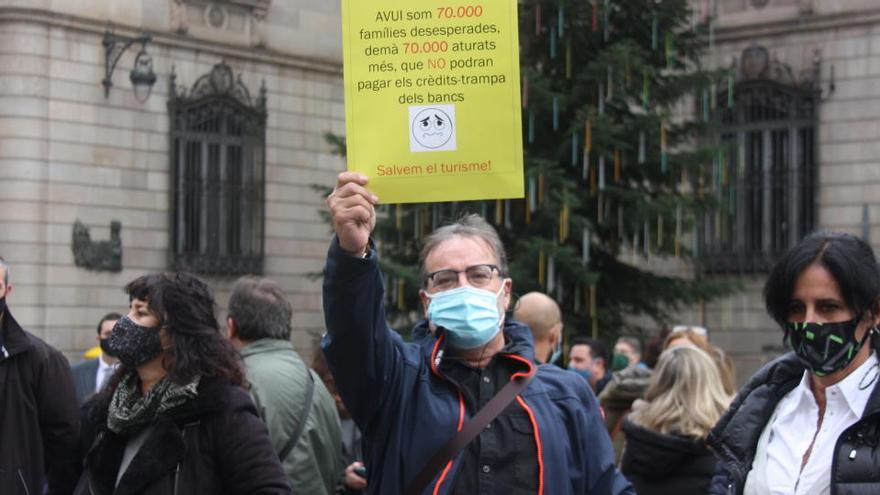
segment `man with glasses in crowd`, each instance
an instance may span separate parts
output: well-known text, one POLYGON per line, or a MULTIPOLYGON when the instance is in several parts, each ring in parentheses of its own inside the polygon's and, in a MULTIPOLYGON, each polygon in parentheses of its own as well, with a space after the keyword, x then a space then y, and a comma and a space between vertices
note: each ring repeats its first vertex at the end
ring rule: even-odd
POLYGON ((477 215, 467 216, 455 223, 439 228, 424 240, 420 257, 422 287, 419 292, 426 318, 412 330, 412 343, 407 343, 386 324, 383 281, 370 235, 375 226, 377 197, 367 189, 367 177, 347 171, 339 175, 336 188, 327 200, 336 234, 329 249, 324 275, 324 308, 327 331, 322 344, 343 401, 364 434, 366 474, 373 493, 408 493, 414 489, 413 479, 422 478, 436 452, 463 428, 467 430, 473 418, 510 380, 531 380, 519 394, 459 452, 435 470, 421 493, 462 494, 493 493, 549 493, 606 494, 632 493, 632 488, 614 467, 613 452, 595 399, 579 377, 553 366, 535 366, 532 339, 528 327, 505 318, 514 283, 508 276, 505 250, 494 228, 477 215))

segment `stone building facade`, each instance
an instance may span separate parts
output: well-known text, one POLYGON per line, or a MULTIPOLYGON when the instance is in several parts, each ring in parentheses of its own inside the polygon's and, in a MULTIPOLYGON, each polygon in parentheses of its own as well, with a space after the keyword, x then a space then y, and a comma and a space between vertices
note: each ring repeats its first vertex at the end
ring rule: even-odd
MULTIPOLYGON (((329 229, 318 213, 324 201, 311 184, 332 185, 344 161, 333 155, 322 134, 344 132, 339 3, 293 0, 0 0, 0 254, 12 265, 10 307, 22 325, 75 359, 93 344, 97 320, 108 311, 125 311, 128 302, 121 287, 142 273, 166 270, 174 264, 175 217, 171 213, 176 180, 169 104, 176 95, 198 93, 197 81, 219 67, 226 76, 213 78, 239 99, 223 108, 264 108, 264 152, 257 143, 257 163, 264 159, 264 235, 257 251, 264 275, 279 281, 290 294, 294 309, 295 344, 307 354, 323 325, 319 281, 310 275, 320 270, 329 240, 329 229), (102 84, 107 66, 103 41, 107 33, 123 37, 152 36, 144 48, 138 42, 121 54, 108 93, 102 84), (135 98, 129 76, 141 47, 150 54, 157 80, 144 104, 135 98), (94 270, 77 264, 95 253, 112 254, 121 245, 121 271, 94 270)), ((216 291, 220 318, 235 275, 203 275, 216 291)), ((219 159, 228 165, 230 154, 219 159)), ((248 219, 238 219, 245 229, 248 219)))
MULTIPOLYGON (((756 246, 731 245, 727 250, 744 250, 752 260, 771 259, 806 230, 820 229, 844 231, 867 238, 876 249, 880 244, 880 164, 880 4, 873 0, 716 0, 718 23, 709 57, 716 67, 732 68, 736 78, 737 98, 755 98, 753 89, 768 91, 767 102, 789 93, 808 100, 815 107, 773 117, 771 123, 739 123, 747 136, 749 132, 764 133, 764 148, 777 152, 751 158, 760 168, 747 170, 760 174, 761 161, 785 169, 789 179, 778 181, 774 178, 762 209, 767 216, 740 215, 743 229, 760 233, 756 246), (796 129, 814 129, 806 147, 805 134, 795 134, 796 129), (767 240, 766 234, 780 233, 780 242, 767 240), (784 206, 766 206, 777 201, 785 202, 784 206)), ((682 315, 684 321, 702 322, 712 330, 712 339, 736 358, 740 383, 766 361, 782 352, 781 332, 765 313, 761 291, 766 277, 766 267, 739 263, 730 263, 708 275, 736 280, 745 289, 736 295, 682 315)), ((708 267, 730 253, 721 248, 716 255, 704 253, 708 267)), ((723 106, 726 93, 723 87, 719 89, 719 106, 723 106)))

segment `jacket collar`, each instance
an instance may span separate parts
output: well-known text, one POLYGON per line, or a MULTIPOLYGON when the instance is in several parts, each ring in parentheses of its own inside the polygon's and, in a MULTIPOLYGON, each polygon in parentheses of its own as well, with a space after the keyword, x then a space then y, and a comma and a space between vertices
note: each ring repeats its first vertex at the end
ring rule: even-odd
POLYGON ((264 353, 282 351, 293 351, 294 349, 292 343, 286 340, 266 338, 247 343, 240 351, 240 355, 243 357, 264 353))
POLYGON ((27 333, 24 331, 16 320, 7 306, 2 322, 2 335, 0 335, 0 361, 7 358, 30 350, 34 345, 27 333))

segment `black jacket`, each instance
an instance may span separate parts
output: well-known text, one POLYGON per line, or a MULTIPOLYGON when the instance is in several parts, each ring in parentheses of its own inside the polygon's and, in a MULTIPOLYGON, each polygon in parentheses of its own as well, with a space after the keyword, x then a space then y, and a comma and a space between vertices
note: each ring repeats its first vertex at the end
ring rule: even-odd
MULTIPOLYGON (((756 451, 759 438, 781 399, 801 382, 805 368, 792 352, 767 364, 755 374, 740 392, 729 409, 710 434, 709 443, 720 457, 719 468, 712 482, 710 493, 714 495, 728 495, 741 494, 756 451)), ((880 493, 880 397, 880 380, 874 386, 861 419, 843 432, 836 442, 831 469, 831 495, 852 495, 880 493)))
POLYGON ((651 431, 624 418, 621 431, 626 435, 626 444, 621 463, 621 471, 634 486, 638 495, 676 495, 705 494, 715 471, 717 460, 714 454, 703 441, 651 431))
POLYGON ((160 416, 116 487, 116 479, 127 440, 106 428, 108 395, 102 394, 89 404, 88 424, 83 428, 97 432, 86 457, 85 469, 74 495, 179 494, 287 494, 291 492, 277 456, 269 440, 265 426, 260 420, 249 394, 243 389, 218 379, 203 379, 199 385, 197 398, 160 416))
POLYGON ((3 495, 42 494, 44 479, 48 480, 50 494, 70 494, 79 475, 82 455, 79 446, 79 413, 68 362, 60 353, 38 338, 24 331, 7 308, 0 331, 0 433, 0 491, 3 495))

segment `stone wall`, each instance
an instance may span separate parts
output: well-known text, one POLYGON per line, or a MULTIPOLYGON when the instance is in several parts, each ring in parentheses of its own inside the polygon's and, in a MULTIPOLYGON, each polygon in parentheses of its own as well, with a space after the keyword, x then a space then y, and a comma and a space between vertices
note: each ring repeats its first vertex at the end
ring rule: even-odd
MULTIPOLYGON (((269 4, 262 43, 231 33, 172 29, 171 9, 177 1, 0 1, 0 212, 0 254, 12 264, 10 307, 23 326, 76 359, 82 350, 93 345, 97 320, 107 311, 124 311, 128 303, 121 287, 140 274, 166 269, 169 239, 168 75, 175 66, 178 84, 188 86, 222 60, 226 62, 255 96, 264 82, 268 91, 266 242, 265 275, 281 282, 290 295, 294 308, 294 343, 308 355, 315 335, 323 330, 319 283, 308 275, 320 271, 329 238, 329 228, 317 215, 324 202, 311 184, 331 185, 345 163, 332 155, 322 136, 324 132, 344 133, 344 117, 337 4, 299 1, 269 2, 264 0, 224 2, 233 6, 269 4), (128 75, 137 49, 126 51, 117 67, 109 97, 104 96, 104 51, 101 42, 108 21, 114 21, 116 34, 132 35, 147 29, 155 38, 148 46, 159 79, 145 104, 135 101, 128 75), (122 273, 93 272, 75 266, 71 249, 72 225, 78 219, 91 229, 92 239, 108 239, 111 219, 122 221, 123 267, 122 273)), ((209 278, 216 292, 220 319, 233 279, 209 278)))
MULTIPOLYGON (((768 48, 772 57, 790 66, 795 74, 812 67, 816 53, 820 55, 823 93, 818 126, 819 143, 818 212, 818 228, 844 231, 859 235, 866 231, 875 250, 880 244, 880 170, 876 163, 880 152, 880 5, 872 0, 843 0, 835 2, 800 0, 720 0, 716 62, 724 66, 754 43, 768 48), (866 207, 868 212, 867 223, 862 215, 866 207)), ((736 357, 740 383, 762 364, 781 352, 781 330, 765 313, 761 293, 765 276, 738 278, 744 290, 731 298, 708 305, 704 310, 705 322, 713 331, 713 340, 736 357)), ((690 311, 690 317, 697 321, 702 317, 699 310, 690 311)))

